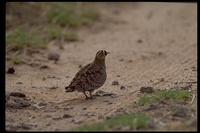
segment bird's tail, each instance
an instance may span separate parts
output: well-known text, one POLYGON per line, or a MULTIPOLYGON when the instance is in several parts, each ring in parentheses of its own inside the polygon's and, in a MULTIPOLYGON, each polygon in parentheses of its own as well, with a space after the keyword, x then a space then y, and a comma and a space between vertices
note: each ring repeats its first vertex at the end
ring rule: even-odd
POLYGON ((66 92, 71 92, 75 91, 75 87, 74 86, 70 87, 72 86, 68 86, 66 87, 65 88, 66 92))

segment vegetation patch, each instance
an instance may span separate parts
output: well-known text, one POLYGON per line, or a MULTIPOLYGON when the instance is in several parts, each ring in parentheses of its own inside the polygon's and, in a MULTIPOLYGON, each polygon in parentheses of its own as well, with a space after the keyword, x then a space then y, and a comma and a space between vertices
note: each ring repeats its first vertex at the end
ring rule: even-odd
POLYGON ((47 3, 43 2, 39 3, 35 2, 7 2, 6 5, 6 46, 14 46, 19 50, 27 47, 46 48, 51 40, 58 40, 62 39, 64 41, 78 41, 78 36, 76 32, 78 27, 92 22, 95 20, 99 19, 100 15, 96 10, 91 8, 87 7, 87 3, 79 2, 49 2, 47 3))
POLYGON ((122 127, 126 126, 130 127, 130 131, 132 129, 136 129, 145 128, 147 124, 148 118, 146 114, 142 113, 129 113, 131 114, 127 114, 116 116, 114 117, 104 121, 105 122, 99 123, 98 123, 90 125, 83 126, 79 128, 75 129, 75 131, 103 131, 113 129, 115 129, 115 127, 122 127))
POLYGON ((163 90, 158 90, 154 92, 156 93, 150 94, 152 95, 146 94, 142 95, 139 100, 140 101, 136 102, 136 105, 141 106, 145 105, 145 104, 157 102, 164 100, 182 100, 191 96, 191 93, 187 90, 180 90, 170 89, 166 90, 167 89, 163 90))

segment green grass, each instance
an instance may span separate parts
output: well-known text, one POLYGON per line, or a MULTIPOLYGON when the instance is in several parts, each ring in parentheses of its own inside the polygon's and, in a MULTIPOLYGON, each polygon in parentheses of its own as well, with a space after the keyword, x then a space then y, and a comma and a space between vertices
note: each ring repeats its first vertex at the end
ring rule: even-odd
POLYGON ((6 45, 13 45, 18 49, 26 48, 27 47, 31 47, 29 46, 33 47, 46 48, 47 44, 47 40, 41 38, 41 35, 33 32, 31 32, 27 29, 29 28, 21 27, 17 27, 13 28, 11 32, 6 33, 6 45))
POLYGON ((178 90, 171 89, 167 90, 157 90, 154 94, 150 95, 145 94, 141 96, 139 100, 136 104, 137 105, 142 106, 148 103, 159 102, 159 101, 168 99, 175 100, 184 100, 182 99, 187 98, 192 94, 189 91, 185 90, 178 90))
POLYGON ((13 62, 15 64, 20 64, 22 61, 20 57, 16 56, 6 56, 7 61, 8 60, 12 60, 10 61, 13 62))
POLYGON ((49 29, 46 31, 46 33, 47 35, 50 40, 57 40, 55 39, 60 40, 62 37, 64 40, 65 41, 77 41, 78 39, 78 35, 75 33, 71 31, 61 29, 60 27, 53 27, 49 29))
POLYGON ((131 114, 127 114, 116 116, 114 117, 104 121, 105 122, 99 123, 98 123, 90 125, 83 126, 76 129, 73 130, 75 131, 102 131, 111 130, 117 126, 128 126, 132 129, 136 129, 145 128, 146 125, 149 118, 148 118, 146 114, 142 113, 129 113, 131 114))
POLYGON ((61 26, 65 26, 67 25, 71 27, 77 27, 82 25, 89 24, 91 21, 99 19, 100 14, 95 10, 93 9, 89 9, 85 7, 83 3, 82 4, 78 9, 77 4, 77 3, 70 2, 69 4, 68 2, 62 3, 58 3, 54 2, 49 6, 51 6, 51 10, 47 13, 48 20, 49 22, 54 24, 58 24, 61 26))
POLYGON ((8 22, 9 28, 6 28, 6 46, 10 46, 10 45, 14 46, 19 50, 27 47, 46 48, 50 41, 55 40, 59 40, 61 39, 65 41, 78 41, 78 36, 76 32, 79 29, 73 29, 76 27, 91 23, 95 20, 99 19, 100 15, 95 9, 87 7, 86 4, 82 2, 80 6, 78 6, 77 2, 50 2, 46 3, 46 2, 37 3, 33 2, 32 4, 29 2, 21 2, 23 3, 15 2, 7 2, 8 11, 6 13, 7 20, 6 21, 6 25, 8 22), (33 15, 34 19, 30 19, 29 15, 33 15), (39 10, 33 10, 37 8, 39 10), (36 14, 42 15, 42 17, 36 14))

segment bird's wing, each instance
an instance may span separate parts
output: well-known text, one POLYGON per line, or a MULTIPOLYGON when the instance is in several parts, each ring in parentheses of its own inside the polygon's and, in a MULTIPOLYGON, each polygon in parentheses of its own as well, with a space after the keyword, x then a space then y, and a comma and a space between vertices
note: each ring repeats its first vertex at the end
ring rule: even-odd
POLYGON ((84 67, 80 70, 79 71, 75 76, 70 85, 71 86, 84 86, 85 89, 90 89, 90 87, 94 88, 99 87, 103 85, 106 79, 106 72, 104 68, 98 65, 92 63, 90 64, 89 64, 84 67))

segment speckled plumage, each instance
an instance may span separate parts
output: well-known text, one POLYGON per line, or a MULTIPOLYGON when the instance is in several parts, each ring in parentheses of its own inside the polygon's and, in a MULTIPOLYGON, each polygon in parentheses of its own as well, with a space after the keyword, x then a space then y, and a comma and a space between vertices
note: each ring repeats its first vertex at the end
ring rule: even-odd
POLYGON ((74 91, 83 92, 86 97, 86 99, 91 98, 92 98, 92 94, 91 94, 94 90, 99 88, 100 87, 105 83, 107 76, 105 62, 105 57, 110 53, 105 51, 105 50, 101 50, 97 52, 95 58, 93 62, 85 66, 78 71, 75 76, 71 82, 69 86, 65 87, 67 93, 68 92, 72 92, 74 91), (87 96, 85 92, 85 91, 89 91, 90 95, 90 97, 87 96))

